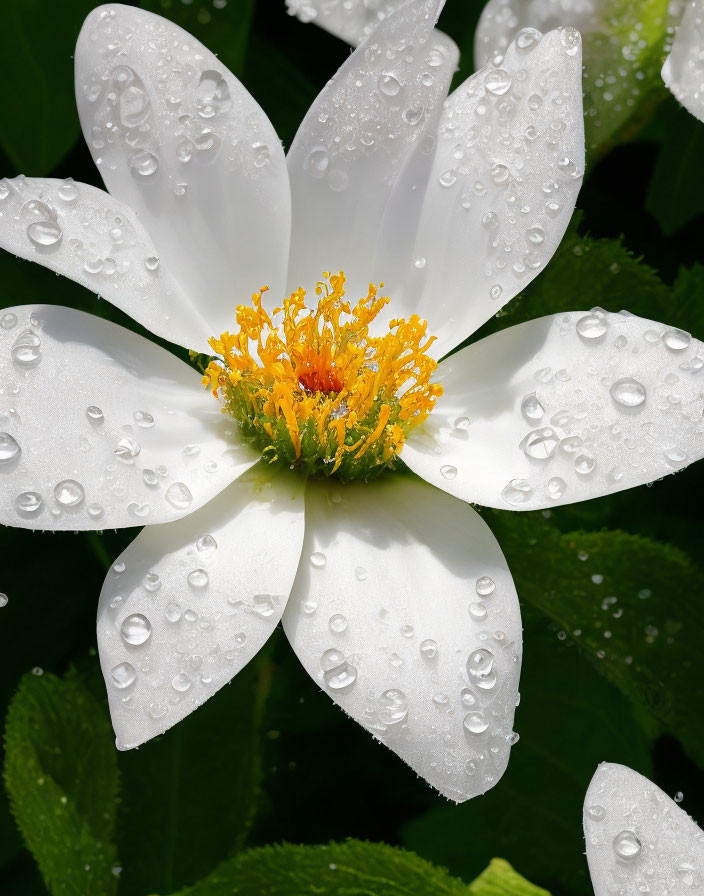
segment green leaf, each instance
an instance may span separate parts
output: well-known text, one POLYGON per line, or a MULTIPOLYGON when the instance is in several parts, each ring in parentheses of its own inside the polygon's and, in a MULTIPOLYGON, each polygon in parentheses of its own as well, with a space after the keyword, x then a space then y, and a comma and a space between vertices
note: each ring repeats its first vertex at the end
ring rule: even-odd
POLYGON ((673 100, 665 105, 663 112, 666 117, 667 134, 660 143, 657 160, 650 183, 646 200, 646 210, 656 218, 664 234, 671 235, 695 218, 704 213, 704 179, 701 175, 701 160, 704 154, 704 129, 700 121, 673 100))
POLYGON ((704 294, 704 265, 698 263, 691 268, 680 268, 674 286, 674 300, 677 311, 677 322, 680 327, 696 335, 700 338, 704 337, 704 302, 702 298, 704 294))
MULTIPOLYGON (((501 780, 483 796, 456 807, 440 801, 430 811, 405 824, 402 844, 467 880, 474 878, 498 851, 507 857, 529 880, 563 896, 593 896, 583 852, 584 844, 580 820, 585 791, 598 763, 609 758, 652 776, 650 757, 651 736, 634 710, 614 686, 601 676, 570 641, 557 638, 557 628, 527 602, 521 586, 528 578, 545 581, 552 574, 551 555, 536 547, 528 565, 517 566, 518 551, 511 536, 506 542, 503 531, 489 519, 508 560, 522 601, 524 644, 520 702, 514 725, 521 738, 512 749, 511 760, 501 780)), ((559 576, 554 576, 550 586, 559 588, 559 576)), ((567 601, 569 592, 560 590, 563 600, 567 601)))
POLYGON ((123 786, 120 817, 121 896, 171 890, 191 883, 244 845, 257 799, 261 771, 259 759, 259 724, 263 705, 268 689, 270 671, 266 653, 262 653, 245 667, 233 680, 196 711, 162 736, 139 749, 119 754, 119 765, 123 786))
POLYGON ((88 893, 93 896, 116 893, 117 879, 113 872, 116 862, 114 839, 118 778, 113 737, 106 712, 78 682, 72 679, 62 680, 54 676, 29 674, 24 676, 9 708, 5 733, 6 755, 4 774, 13 814, 28 847, 36 859, 47 887, 56 896, 71 896, 88 893))
POLYGON ((477 334, 477 338, 498 330, 546 315, 566 311, 587 310, 597 305, 615 313, 624 309, 634 314, 678 326, 677 308, 671 289, 661 280, 653 269, 634 256, 619 240, 580 236, 572 226, 543 272, 500 312, 499 316, 489 321, 477 334))
POLYGON ((0 58, 0 145, 18 171, 35 176, 49 175, 63 159, 79 137, 80 129, 74 93, 73 52, 80 28, 85 17, 96 4, 91 0, 58 0, 50 5, 43 0, 5 0, 2 6, 3 48, 0 58))
POLYGON ((696 709, 704 703, 704 681, 698 671, 704 639, 704 620, 700 611, 701 595, 704 591, 704 574, 684 553, 667 544, 617 531, 561 533, 539 514, 492 512, 487 516, 508 560, 521 599, 539 609, 555 622, 583 655, 630 700, 644 709, 679 738, 689 753, 701 765, 704 761, 704 715, 696 709))
POLYGON ((322 846, 296 846, 287 844, 250 850, 225 863, 192 887, 180 892, 179 896, 230 896, 234 891, 241 896, 303 896, 307 894, 324 894, 332 896, 425 896, 429 893, 448 896, 550 896, 544 890, 534 887, 514 872, 508 863, 498 860, 473 884, 469 886, 408 851, 382 844, 351 840, 322 846))
POLYGON ((472 896, 550 896, 547 891, 528 882, 522 877, 503 859, 493 859, 489 866, 469 887, 468 893, 472 896))
POLYGON ((242 71, 254 6, 254 0, 232 0, 223 4, 200 0, 186 4, 180 0, 143 0, 142 7, 151 12, 161 15, 177 24, 196 38, 221 60, 230 71, 239 76, 242 71))
POLYGON ((647 119, 652 102, 667 95, 660 74, 665 55, 668 0, 617 0, 600 6, 603 17, 597 27, 583 29, 584 101, 586 146, 595 155, 603 155, 614 144, 631 138, 642 120, 647 119))

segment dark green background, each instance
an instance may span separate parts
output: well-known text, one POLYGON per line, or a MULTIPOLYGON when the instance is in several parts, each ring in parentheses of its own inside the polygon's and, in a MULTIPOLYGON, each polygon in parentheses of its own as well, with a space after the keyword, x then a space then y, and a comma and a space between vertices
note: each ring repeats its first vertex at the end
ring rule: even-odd
MULTIPOLYGON (((581 800, 598 761, 622 762, 648 775, 668 793, 684 792, 683 808, 704 820, 703 599, 701 500, 704 463, 647 487, 544 514, 483 513, 507 554, 523 605, 525 658, 516 728, 521 736, 504 779, 488 794, 457 808, 435 794, 410 769, 336 709, 299 666, 279 629, 261 657, 207 705, 154 743, 117 758, 121 783, 119 805, 112 785, 97 775, 84 798, 96 812, 105 801, 116 820, 120 895, 167 894, 197 880, 238 849, 282 841, 309 844, 356 837, 405 846, 470 882, 495 855, 505 858, 533 882, 565 896, 591 893, 581 830, 581 800)), ((681 109, 657 83, 627 132, 593 153, 572 229, 549 269, 483 333, 563 308, 621 308, 688 329, 704 340, 704 126, 681 109)), ((19 767, 34 754, 68 788, 79 765, 111 739, 95 647, 95 607, 106 568, 138 530, 88 534, 39 534, 0 528, 0 587, 10 602, 0 613, 0 700, 7 705, 28 670, 39 666, 47 673, 29 688, 54 688, 49 673, 78 680, 99 700, 99 709, 58 702, 55 716, 39 705, 34 723, 11 744, 19 767), (66 748, 60 760, 53 748, 70 742, 79 728, 84 752, 66 748)), ((0 173, 64 176, 102 185, 81 137, 73 100, 73 48, 83 17, 93 4, 79 0, 5 0, 0 9, 0 173)), ((260 101, 287 147, 310 102, 350 51, 327 33, 287 17, 282 0, 232 0, 221 10, 209 3, 152 0, 144 5, 179 22, 215 51, 260 101)), ((125 315, 73 283, 2 252, 0 259, 0 306, 45 301, 78 307, 139 330, 125 315)), ((0 889, 4 896, 44 894, 45 885, 0 793, 0 889)), ((450 0, 440 23, 462 48, 462 75, 472 72, 472 35, 482 3, 450 0)), ((61 844, 67 868, 76 861, 72 843, 61 844)), ((66 893, 82 893, 67 876, 66 893)))

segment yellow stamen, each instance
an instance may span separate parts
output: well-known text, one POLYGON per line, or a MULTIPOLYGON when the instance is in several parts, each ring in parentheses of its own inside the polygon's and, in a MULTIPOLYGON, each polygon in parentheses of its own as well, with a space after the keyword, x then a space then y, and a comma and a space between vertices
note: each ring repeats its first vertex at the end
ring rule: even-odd
POLYGON ((337 474, 345 478, 373 475, 391 463, 400 451, 408 431, 426 419, 443 388, 430 382, 437 363, 426 353, 434 338, 426 335, 426 322, 414 314, 407 320, 391 320, 384 335, 370 335, 370 325, 390 299, 377 294, 377 287, 370 283, 367 295, 352 306, 345 299, 345 275, 325 273, 316 287, 317 307, 310 311, 305 304, 306 291, 298 288, 270 316, 261 304, 266 287, 252 296, 252 305, 238 305, 235 316, 240 330, 209 340, 217 359, 211 361, 204 373, 203 384, 225 400, 226 408, 268 455, 305 467, 310 474, 337 474))

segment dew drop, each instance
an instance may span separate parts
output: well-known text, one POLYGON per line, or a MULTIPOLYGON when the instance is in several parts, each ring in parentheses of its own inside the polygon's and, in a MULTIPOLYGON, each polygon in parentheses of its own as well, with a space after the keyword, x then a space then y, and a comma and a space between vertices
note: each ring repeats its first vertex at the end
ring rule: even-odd
POLYGON ((171 682, 173 689, 180 693, 184 693, 191 689, 192 682, 189 676, 185 673, 181 672, 174 677, 171 682))
POLYGON ((151 428, 155 422, 154 417, 150 414, 144 411, 136 411, 133 416, 137 425, 143 428, 151 428))
POLYGON ((610 389, 610 393, 614 401, 619 405, 630 408, 637 407, 643 404, 646 398, 646 388, 639 382, 631 377, 625 377, 614 382, 610 389))
POLYGON ((525 419, 531 422, 539 420, 544 416, 545 409, 537 397, 535 391, 524 396, 521 403, 521 412, 525 419))
POLYGON ((310 561, 312 565, 316 568, 322 568, 326 565, 327 559, 325 554, 321 552, 313 552, 310 556, 310 561))
POLYGON ((31 491, 27 491, 19 494, 15 500, 15 507, 18 513, 22 516, 30 517, 38 514, 43 509, 43 499, 39 493, 31 491))
POLYGON ((539 460, 545 460, 552 457, 560 440, 555 431, 550 428, 532 430, 528 433, 521 442, 519 446, 528 457, 539 460))
POLYGON ((513 479, 502 490, 501 495, 505 502, 513 506, 518 506, 529 502, 533 492, 533 488, 527 480, 521 479, 513 479))
POLYGON ((68 479, 60 482, 54 487, 54 495, 57 503, 63 507, 77 507, 84 500, 85 494, 84 490, 81 484, 75 480, 68 479))
POLYGON ((114 666, 111 670, 111 680, 113 685, 120 689, 124 689, 130 686, 136 680, 137 674, 133 665, 128 662, 124 662, 114 666))
POLYGON ((604 807, 598 804, 594 804, 586 808, 585 812, 588 817, 592 820, 598 822, 603 821, 606 816, 606 811, 604 807))
POLYGON ((625 830, 617 834, 613 841, 613 848, 615 853, 618 858, 624 861, 633 861, 640 854, 642 847, 642 843, 633 831, 625 830))
POLYGON ((501 69, 496 69, 489 72, 484 79, 484 86, 488 92, 496 96, 502 96, 510 90, 512 82, 511 78, 507 72, 501 69))
POLYGON ((155 176, 159 167, 159 161, 156 155, 145 150, 141 150, 130 157, 128 163, 131 174, 137 179, 148 179, 155 176))
POLYGON ((158 573, 152 571, 146 574, 143 580, 143 584, 146 590, 152 593, 158 591, 162 584, 161 579, 158 573))
POLYGON ((601 315, 591 313, 582 317, 577 321, 576 328, 577 333, 585 340, 590 341, 596 340, 602 337, 607 332, 608 326, 605 318, 601 315))
POLYGON ((352 686, 355 682, 357 678, 357 671, 355 667, 349 663, 345 662, 342 665, 328 671, 324 672, 324 679, 328 687, 333 690, 343 690, 352 686))
POLYGON ((355 568, 355 576, 359 582, 364 581, 368 578, 368 571, 363 567, 359 566, 355 568))
POLYGON ((379 709, 379 719, 384 726, 391 726, 403 723, 406 719, 408 714, 408 701, 406 695, 401 690, 395 689, 388 689, 383 692, 378 699, 379 709))
POLYGON ((480 735, 487 731, 488 727, 488 723, 482 713, 478 711, 467 713, 463 721, 463 725, 467 732, 473 735, 480 735))
POLYGON ((547 492, 549 497, 554 500, 559 500, 565 492, 567 486, 565 480, 560 477, 552 477, 548 480, 547 487, 547 492))
POLYGON ((329 626, 331 630, 336 633, 343 633, 348 627, 348 623, 346 617, 340 614, 335 614, 329 618, 329 626))
POLYGON ((165 493, 165 499, 171 506, 178 510, 186 510, 192 503, 193 497, 188 487, 182 482, 175 482, 169 486, 165 493))
POLYGON ((425 639, 420 644, 420 652, 423 657, 427 659, 431 659, 436 656, 438 649, 437 642, 432 639, 425 639))
POLYGON ((100 427, 105 421, 104 414, 101 408, 97 406, 88 406, 86 409, 86 416, 90 423, 100 427))
POLYGON ((473 602, 469 604, 468 611, 470 616, 474 619, 478 621, 484 620, 488 614, 487 606, 481 602, 473 602))
POLYGON ((440 468, 440 472, 444 479, 451 480, 455 478, 458 472, 456 467, 452 465, 445 465, 440 468))
POLYGON ((677 329, 670 329, 665 332, 662 338, 665 345, 671 350, 677 352, 683 351, 689 347, 691 343, 691 335, 685 331, 677 329))
POLYGON ((206 571, 202 568, 197 568, 189 573, 187 577, 188 584, 192 589, 200 590, 206 587, 209 583, 209 577, 206 571))
POLYGON ((8 433, 4 432, 0 432, 0 465, 9 464, 15 461, 20 457, 21 451, 21 447, 14 437, 8 433))
POLYGON ((382 94, 389 97, 394 97, 398 95, 401 89, 401 84, 398 78, 394 74, 386 73, 381 75, 379 82, 379 88, 382 94))
POLYGON ((4 608, 8 603, 8 598, 6 594, 4 593, 0 593, 0 608, 4 608))
POLYGON ((197 551, 202 555, 203 559, 207 559, 215 553, 218 547, 216 539, 211 534, 205 534, 197 539, 196 546, 197 551))
POLYGON ((53 247, 58 247, 62 239, 63 233, 59 224, 54 221, 38 221, 30 224, 27 229, 27 236, 36 248, 43 249, 53 247))
POLYGON ((476 584, 475 586, 477 594, 483 597, 491 595, 495 590, 495 583, 493 579, 488 576, 481 576, 476 580, 476 584))
POLYGON ((128 645, 137 646, 144 644, 149 638, 151 634, 151 625, 148 619, 143 614, 131 614, 125 618, 121 626, 121 637, 128 645))

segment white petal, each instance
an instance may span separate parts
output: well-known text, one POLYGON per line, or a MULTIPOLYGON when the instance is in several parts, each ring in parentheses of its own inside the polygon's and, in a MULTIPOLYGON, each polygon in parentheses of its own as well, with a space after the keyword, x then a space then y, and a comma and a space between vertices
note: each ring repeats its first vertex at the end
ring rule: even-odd
POLYGON ((159 258, 153 242, 133 211, 104 191, 70 180, 28 178, 22 177, 0 181, 0 246, 14 254, 38 263, 70 278, 102 296, 159 336, 187 347, 208 351, 209 328, 159 258))
POLYGON ((622 313, 612 314, 598 310, 550 316, 508 328, 471 346, 441 362, 439 380, 445 390, 427 424, 411 435, 401 457, 421 477, 460 498, 490 506, 525 510, 581 501, 648 482, 680 469, 704 454, 704 393, 702 389, 704 345, 682 331, 622 313))
POLYGON ((59 306, 25 306, 5 309, 0 316, 0 381, 5 389, 0 396, 0 522, 33 529, 81 530, 136 526, 173 520, 197 509, 258 460, 257 454, 240 440, 236 424, 222 416, 219 403, 201 386, 199 374, 165 350, 130 331, 89 314, 59 306))
POLYGON ((433 29, 441 0, 424 0, 406 5, 388 19, 355 51, 317 98, 299 129, 288 156, 293 208, 292 241, 289 288, 313 286, 324 270, 345 270, 350 297, 366 291, 370 281, 384 280, 392 291, 399 288, 398 272, 404 272, 412 249, 421 203, 430 168, 438 118, 457 60, 457 49, 450 39, 433 29))
POLYGON ((500 69, 487 65, 452 94, 445 105, 433 168, 422 213, 413 264, 409 269, 409 305, 430 322, 429 331, 439 338, 432 351, 439 357, 461 342, 529 283, 548 264, 570 220, 583 175, 584 161, 580 38, 574 29, 564 29, 541 36, 536 31, 521 33, 508 50, 500 69))
POLYGON ((475 65, 482 65, 504 54, 519 30, 529 27, 545 32, 564 26, 573 26, 584 34, 603 23, 608 13, 613 7, 610 0, 528 0, 490 0, 483 9, 475 32, 474 51, 475 65))
POLYGON ((227 488, 205 507, 179 522, 145 528, 109 571, 100 596, 97 625, 101 666, 106 683, 112 718, 119 749, 133 748, 172 727, 221 688, 257 653, 278 624, 294 579, 303 537, 303 479, 287 473, 271 478, 269 471, 258 469, 227 488))
POLYGON ((173 23, 145 11, 117 4, 100 7, 87 16, 76 47, 76 87, 77 103, 85 138, 110 192, 136 210, 173 275, 217 334, 232 324, 237 305, 266 283, 278 297, 284 287, 290 224, 290 196, 283 151, 269 120, 241 84, 210 51, 173 23))
POLYGON ((289 14, 297 16, 304 23, 312 22, 336 36, 355 46, 368 36, 389 14, 402 5, 403 0, 374 0, 370 3, 365 0, 285 0, 289 14))
POLYGON ((704 2, 700 0, 691 0, 686 5, 681 22, 677 29, 671 51, 662 67, 662 77, 668 87, 680 103, 686 107, 688 111, 700 120, 704 122, 704 2))
POLYGON ((687 896, 704 884, 704 833, 696 824, 672 799, 645 777, 622 765, 601 763, 592 779, 584 802, 584 827, 587 857, 595 896, 610 896, 615 893, 639 896, 643 893, 673 896, 687 896))
POLYGON ((444 795, 459 802, 487 791, 499 780, 508 763, 520 667, 522 635, 520 612, 513 582, 502 553, 488 527, 472 509, 411 477, 398 476, 367 484, 362 483, 341 487, 326 483, 310 483, 306 495, 306 531, 300 567, 283 620, 284 629, 304 667, 336 703, 444 795))

